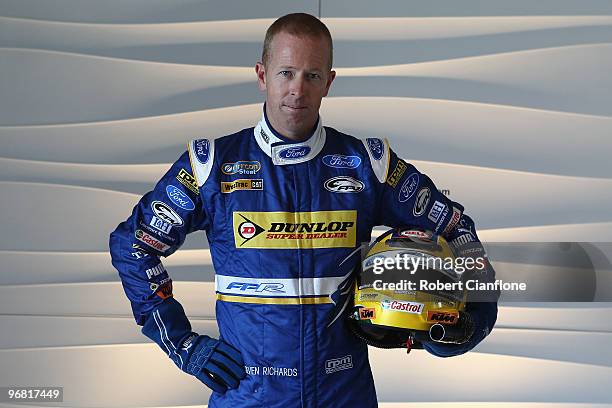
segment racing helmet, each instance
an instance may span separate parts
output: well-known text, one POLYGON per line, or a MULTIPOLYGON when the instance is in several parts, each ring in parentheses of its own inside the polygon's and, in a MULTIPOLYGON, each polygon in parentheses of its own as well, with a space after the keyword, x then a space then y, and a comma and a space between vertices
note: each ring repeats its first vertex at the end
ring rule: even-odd
POLYGON ((349 325, 354 334, 370 345, 382 348, 422 348, 422 341, 450 343, 462 343, 472 335, 473 327, 469 314, 464 313, 467 294, 463 285, 456 283, 462 280, 463 270, 459 271, 455 264, 456 256, 451 247, 443 237, 418 227, 390 229, 369 245, 361 263, 361 269, 355 282, 352 309, 349 315, 349 325))

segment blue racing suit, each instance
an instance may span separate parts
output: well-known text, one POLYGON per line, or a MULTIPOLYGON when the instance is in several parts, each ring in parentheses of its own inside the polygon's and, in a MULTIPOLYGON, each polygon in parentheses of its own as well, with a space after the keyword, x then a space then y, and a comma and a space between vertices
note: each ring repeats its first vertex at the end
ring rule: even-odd
MULTIPOLYGON (((236 389, 212 393, 209 407, 248 408, 377 407, 377 401, 366 345, 351 334, 344 319, 335 319, 340 289, 345 288, 356 262, 341 262, 362 243, 369 243, 373 226, 419 226, 443 235, 452 241, 477 241, 472 219, 463 214, 463 207, 440 193, 429 178, 398 157, 384 139, 372 138, 361 140, 322 125, 321 118, 309 139, 298 144, 283 137, 272 128, 264 114, 258 125, 218 139, 196 139, 150 192, 142 197, 130 217, 111 234, 110 246, 113 264, 118 270, 137 323, 180 367, 183 362, 183 344, 191 329, 179 303, 172 297, 172 282, 160 260, 178 250, 188 233, 205 229, 216 274, 216 315, 221 339, 241 351, 247 375, 236 389)), ((471 340, 463 345, 425 345, 429 353, 448 357, 468 351, 484 338, 494 325, 497 313, 496 303, 467 304, 477 328, 471 340)))

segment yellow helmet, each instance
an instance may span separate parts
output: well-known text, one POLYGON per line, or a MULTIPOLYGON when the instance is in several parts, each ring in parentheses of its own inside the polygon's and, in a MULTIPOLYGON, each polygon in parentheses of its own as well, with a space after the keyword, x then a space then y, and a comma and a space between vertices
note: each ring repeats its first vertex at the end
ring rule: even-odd
POLYGON ((444 238, 417 227, 388 230, 370 245, 361 265, 361 271, 355 283, 352 312, 349 316, 350 325, 354 333, 370 345, 383 348, 419 348, 422 341, 433 341, 459 343, 471 335, 472 325, 468 313, 462 313, 465 307, 467 293, 459 283, 462 274, 457 272, 455 265, 456 257, 452 249, 444 238))

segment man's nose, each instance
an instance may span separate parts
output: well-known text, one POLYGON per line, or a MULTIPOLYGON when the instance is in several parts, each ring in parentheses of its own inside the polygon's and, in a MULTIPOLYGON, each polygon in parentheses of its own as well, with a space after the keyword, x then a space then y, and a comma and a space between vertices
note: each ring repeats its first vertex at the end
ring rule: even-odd
POLYGON ((306 85, 306 83, 305 79, 303 75, 296 75, 296 76, 291 83, 290 91, 292 95, 296 96, 300 96, 304 94, 306 85))

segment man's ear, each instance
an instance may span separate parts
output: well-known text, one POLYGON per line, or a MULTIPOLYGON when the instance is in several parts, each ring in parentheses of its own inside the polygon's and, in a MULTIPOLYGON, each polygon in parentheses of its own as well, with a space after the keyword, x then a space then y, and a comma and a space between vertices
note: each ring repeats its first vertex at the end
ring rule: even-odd
POLYGON ((332 70, 329 74, 327 80, 326 87, 324 95, 324 97, 326 97, 328 93, 332 83, 336 76, 336 72, 332 70))
POLYGON ((257 62, 255 66, 255 69, 257 77, 258 86, 261 92, 266 90, 265 73, 265 68, 263 63, 261 62, 257 62))

